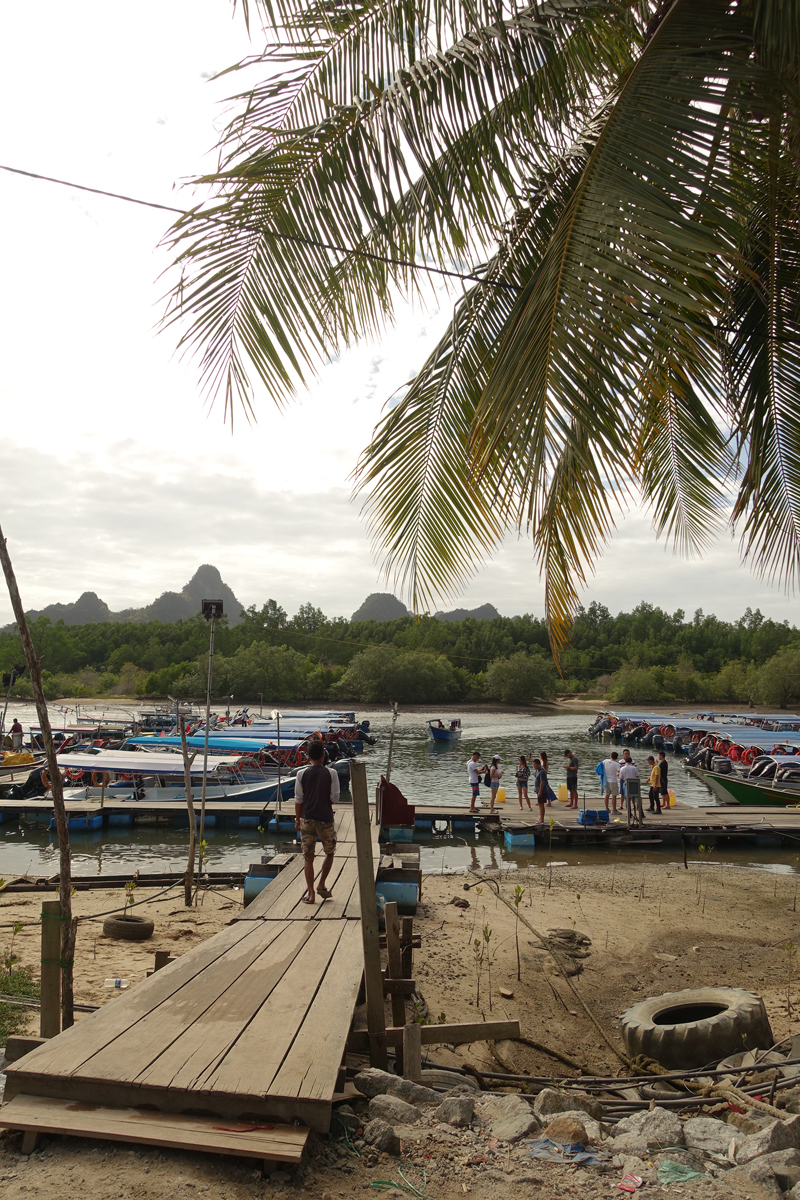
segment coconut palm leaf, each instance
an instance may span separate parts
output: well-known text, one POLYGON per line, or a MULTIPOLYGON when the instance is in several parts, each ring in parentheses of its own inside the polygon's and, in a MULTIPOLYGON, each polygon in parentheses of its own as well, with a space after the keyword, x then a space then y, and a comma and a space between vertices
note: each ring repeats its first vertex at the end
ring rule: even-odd
POLYGON ((510 528, 527 529, 545 581, 554 651, 564 644, 582 583, 632 485, 653 509, 656 530, 686 553, 702 550, 732 490, 731 445, 738 457, 739 483, 732 516, 743 531, 742 553, 763 573, 794 583, 800 561, 798 211, 800 148, 800 2, 789 0, 549 0, 520 8, 481 0, 356 0, 332 6, 319 0, 264 0, 256 7, 268 33, 264 83, 238 100, 243 108, 223 137, 216 202, 202 206, 173 231, 183 273, 170 319, 189 320, 182 344, 198 348, 207 387, 246 402, 252 374, 279 403, 331 354, 391 320, 396 295, 421 291, 425 268, 464 271, 471 285, 456 304, 450 329, 403 397, 380 424, 356 472, 380 551, 420 608, 461 585, 510 528))

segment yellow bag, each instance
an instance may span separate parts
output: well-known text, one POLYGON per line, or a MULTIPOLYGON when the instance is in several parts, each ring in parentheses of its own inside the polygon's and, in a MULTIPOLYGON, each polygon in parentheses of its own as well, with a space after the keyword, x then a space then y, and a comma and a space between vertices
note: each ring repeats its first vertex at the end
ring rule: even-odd
POLYGON ((669 790, 668 796, 669 802, 669 807, 671 808, 676 806, 676 794, 673 790, 669 790))
POLYGON ((569 799, 569 792, 566 784, 559 784, 558 789, 558 801, 564 803, 568 803, 569 799))
POLYGON ((497 803, 504 803, 506 799, 506 792, 505 788, 501 786, 497 789, 496 800, 497 803))

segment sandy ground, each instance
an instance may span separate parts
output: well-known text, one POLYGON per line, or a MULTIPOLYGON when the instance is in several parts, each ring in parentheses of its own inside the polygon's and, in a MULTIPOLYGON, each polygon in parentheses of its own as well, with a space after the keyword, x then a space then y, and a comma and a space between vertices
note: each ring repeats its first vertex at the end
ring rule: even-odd
MULTIPOLYGON (((532 935, 494 893, 491 878, 511 900, 516 886, 524 888, 519 911, 537 930, 572 929, 591 938, 590 953, 573 982, 607 1033, 619 1045, 617 1017, 627 1006, 647 996, 699 985, 725 984, 753 989, 763 995, 776 1039, 800 1031, 800 969, 792 952, 797 932, 796 878, 719 865, 712 857, 689 867, 618 859, 587 866, 558 866, 489 875, 476 885, 476 875, 425 876, 423 900, 414 925, 424 948, 416 952, 415 977, 434 1023, 443 1013, 448 1022, 493 1018, 519 1018, 522 1033, 560 1052, 591 1073, 616 1072, 620 1065, 587 1017, 551 958, 539 950, 532 935), (474 938, 486 946, 482 965, 477 963, 474 938), (454 906, 453 899, 469 901, 467 910, 454 906)), ((321 1200, 353 1200, 376 1180, 403 1182, 397 1173, 423 1165, 428 1177, 425 1195, 435 1200, 517 1194, 550 1200, 618 1195, 619 1175, 538 1165, 533 1172, 523 1150, 500 1147, 487 1162, 468 1164, 457 1141, 438 1140, 428 1158, 420 1146, 405 1144, 403 1160, 355 1154, 313 1137, 304 1169, 283 1181, 265 1180, 257 1163, 211 1156, 142 1150, 109 1143, 46 1137, 30 1159, 20 1157, 20 1135, 0 1135, 0 1192, 10 1200, 36 1195, 48 1200, 79 1190, 90 1196, 133 1196, 147 1200, 198 1193, 229 1200, 303 1189, 321 1200)), ((81 923, 76 960, 76 999, 86 1003, 115 1003, 116 996, 103 988, 104 977, 126 973, 134 982, 143 978, 157 948, 182 954, 228 922, 240 905, 242 892, 227 888, 207 896, 201 909, 185 910, 179 888, 135 910, 156 919, 156 935, 146 944, 117 943, 103 937, 101 920, 81 923)), ((576 1073, 548 1055, 516 1043, 502 1042, 495 1049, 504 1064, 532 1074, 552 1076, 576 1073)), ((441 1064, 465 1062, 486 1070, 502 1070, 484 1043, 456 1049, 436 1048, 430 1057, 441 1064)), ((41 896, 0 897, 0 925, 35 919, 41 896)), ((75 912, 89 917, 122 902, 120 893, 104 890, 74 896, 75 912)), ((23 963, 38 961, 40 932, 35 927, 20 932, 14 945, 23 963)), ((759 1197, 755 1185, 742 1192, 706 1183, 683 1188, 683 1195, 759 1197)), ((651 1185, 649 1195, 668 1194, 651 1185)), ((2 929, 0 949, 11 931, 2 929)))

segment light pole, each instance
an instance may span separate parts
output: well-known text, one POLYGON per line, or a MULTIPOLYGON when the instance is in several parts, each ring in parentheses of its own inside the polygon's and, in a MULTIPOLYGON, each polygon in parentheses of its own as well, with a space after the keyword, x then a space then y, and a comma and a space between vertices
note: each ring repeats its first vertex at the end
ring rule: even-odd
POLYGON ((200 866, 202 870, 204 825, 207 787, 207 772, 209 741, 210 709, 212 684, 215 622, 223 616, 223 600, 202 600, 202 614, 209 623, 210 629, 208 670, 207 679, 206 711, 201 802, 200 829, 199 835, 200 847, 200 866))
POLYGON ((230 703, 234 698, 233 696, 229 696, 228 699, 226 713, 226 721, 229 725, 230 721, 230 703))

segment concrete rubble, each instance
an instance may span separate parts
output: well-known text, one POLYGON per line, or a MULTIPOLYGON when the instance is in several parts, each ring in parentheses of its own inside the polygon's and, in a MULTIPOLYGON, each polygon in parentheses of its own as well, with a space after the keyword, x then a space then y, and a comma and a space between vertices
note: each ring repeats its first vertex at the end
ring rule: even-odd
MULTIPOLYGON (((651 1194, 671 1194, 678 1185, 703 1198, 750 1196, 752 1200, 800 1200, 800 1114, 781 1120, 751 1109, 745 1115, 717 1110, 710 1116, 683 1116, 657 1105, 620 1120, 613 1120, 596 1097, 570 1090, 546 1089, 537 1095, 464 1093, 458 1086, 446 1094, 370 1069, 356 1077, 356 1086, 371 1094, 363 1101, 355 1100, 339 1109, 351 1152, 366 1157, 383 1154, 398 1157, 442 1181, 493 1179, 508 1184, 542 1182, 544 1172, 565 1172, 581 1180, 587 1196, 599 1195, 626 1173, 642 1177, 651 1194)), ((334 1143, 345 1171, 347 1150, 334 1143)))

